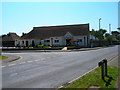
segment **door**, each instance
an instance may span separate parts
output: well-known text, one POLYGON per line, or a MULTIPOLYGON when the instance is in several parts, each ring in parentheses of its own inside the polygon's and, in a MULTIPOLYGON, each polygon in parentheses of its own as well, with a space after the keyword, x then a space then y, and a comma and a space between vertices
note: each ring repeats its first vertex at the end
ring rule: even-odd
POLYGON ((71 45, 70 41, 72 40, 70 39, 66 39, 66 46, 70 46, 71 45))

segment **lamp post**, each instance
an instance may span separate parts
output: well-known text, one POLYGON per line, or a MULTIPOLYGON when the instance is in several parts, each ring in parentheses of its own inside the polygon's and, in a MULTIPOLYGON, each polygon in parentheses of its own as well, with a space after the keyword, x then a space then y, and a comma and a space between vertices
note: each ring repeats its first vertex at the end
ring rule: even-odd
POLYGON ((111 36, 111 24, 109 24, 109 33, 111 36))
POLYGON ((100 22, 101 18, 99 18, 99 47, 100 45, 100 22))

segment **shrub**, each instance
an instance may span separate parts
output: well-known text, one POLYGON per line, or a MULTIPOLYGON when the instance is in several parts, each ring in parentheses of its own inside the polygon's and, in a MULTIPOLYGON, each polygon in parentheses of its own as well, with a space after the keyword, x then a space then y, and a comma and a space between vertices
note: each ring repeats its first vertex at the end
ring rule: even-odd
POLYGON ((28 48, 32 48, 34 47, 30 47, 28 48))
POLYGON ((50 48, 50 46, 43 46, 43 48, 50 48))
POLYGON ((43 48, 44 45, 36 45, 37 48, 43 48))

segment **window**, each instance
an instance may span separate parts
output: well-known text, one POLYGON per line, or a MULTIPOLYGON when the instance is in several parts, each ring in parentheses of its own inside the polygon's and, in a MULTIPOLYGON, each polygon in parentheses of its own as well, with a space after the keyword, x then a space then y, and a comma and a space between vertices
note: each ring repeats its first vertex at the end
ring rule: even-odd
POLYGON ((82 39, 79 39, 80 42, 82 42, 82 39))
POLYGON ((53 42, 58 43, 59 43, 59 40, 56 40, 53 42))
POLYGON ((44 40, 44 42, 50 42, 50 40, 44 40))
POLYGON ((47 42, 50 42, 50 40, 47 40, 47 42))

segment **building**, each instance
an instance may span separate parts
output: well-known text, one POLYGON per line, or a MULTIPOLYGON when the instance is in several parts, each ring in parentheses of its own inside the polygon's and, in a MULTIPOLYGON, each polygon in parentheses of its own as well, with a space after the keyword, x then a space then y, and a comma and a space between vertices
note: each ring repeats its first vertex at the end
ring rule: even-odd
POLYGON ((51 26, 37 27, 33 27, 33 30, 26 34, 22 35, 20 39, 17 38, 15 41, 15 46, 28 46, 26 47, 31 46, 41 45, 50 46, 65 46, 76 45, 76 44, 80 46, 88 46, 89 44, 89 24, 79 24, 77 25, 67 25, 55 26, 51 26), (71 44, 72 43, 74 44, 71 44))
POLYGON ((16 39, 20 39, 20 37, 15 33, 9 33, 6 35, 2 35, 1 38, 2 36, 1 42, 2 40, 2 46, 5 47, 14 47, 15 45, 15 41, 16 39))

